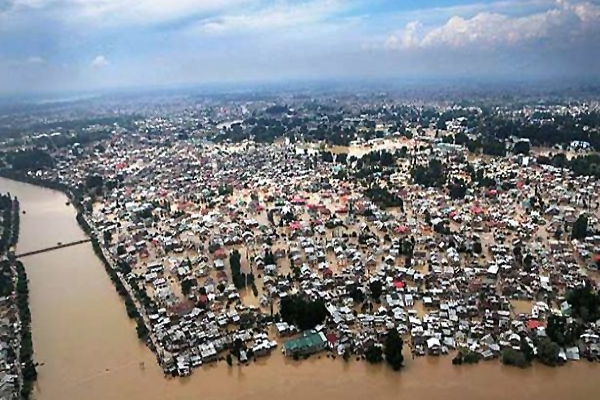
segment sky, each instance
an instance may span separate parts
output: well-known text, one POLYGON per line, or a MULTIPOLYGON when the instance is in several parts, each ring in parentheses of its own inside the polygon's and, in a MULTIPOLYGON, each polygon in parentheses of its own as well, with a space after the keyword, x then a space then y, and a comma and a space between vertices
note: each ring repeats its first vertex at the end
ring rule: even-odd
POLYGON ((450 79, 454 78, 592 80, 600 79, 600 0, 308 0, 0 0, 0 94, 198 84, 360 79, 450 79))

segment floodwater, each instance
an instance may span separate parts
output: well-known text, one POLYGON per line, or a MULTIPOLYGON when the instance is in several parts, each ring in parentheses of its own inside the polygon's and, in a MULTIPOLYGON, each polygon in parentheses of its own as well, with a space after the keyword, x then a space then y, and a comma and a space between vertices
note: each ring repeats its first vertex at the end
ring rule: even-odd
MULTIPOLYGON (((505 367, 496 361, 475 366, 453 367, 449 357, 411 360, 407 351, 406 366, 402 372, 396 373, 384 366, 370 366, 363 362, 328 359, 325 355, 298 362, 286 359, 278 352, 249 366, 229 368, 224 362, 194 372, 191 377, 183 379, 165 379, 151 352, 138 341, 133 323, 128 319, 123 305, 90 245, 88 243, 29 257, 23 259, 29 278, 35 360, 42 364, 34 394, 36 400, 128 400, 249 399, 304 399, 308 398, 359 399, 424 399, 465 400, 498 399, 529 400, 533 398, 583 400, 596 399, 600 390, 600 366, 583 361, 554 369, 539 366, 526 370, 505 367)), ((0 191, 17 195, 26 214, 22 215, 19 252, 34 250, 83 238, 84 234, 76 224, 74 208, 65 205, 66 197, 57 192, 0 178, 0 191)))

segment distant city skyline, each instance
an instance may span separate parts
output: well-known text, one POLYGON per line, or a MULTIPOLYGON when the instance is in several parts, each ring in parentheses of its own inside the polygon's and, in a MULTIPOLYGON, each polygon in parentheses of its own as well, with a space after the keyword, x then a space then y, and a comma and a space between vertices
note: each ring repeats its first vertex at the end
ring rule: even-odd
POLYGON ((439 0, 171 0, 0 0, 0 94, 54 91, 112 89, 132 87, 219 83, 276 82, 292 80, 407 78, 412 79, 474 78, 565 79, 596 80, 600 78, 600 0, 511 0, 507 1, 439 0))

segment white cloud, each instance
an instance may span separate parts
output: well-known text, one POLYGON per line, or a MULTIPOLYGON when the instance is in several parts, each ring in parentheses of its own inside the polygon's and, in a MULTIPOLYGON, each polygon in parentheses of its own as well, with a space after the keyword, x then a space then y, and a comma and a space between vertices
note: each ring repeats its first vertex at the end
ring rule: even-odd
POLYGON ((404 30, 397 35, 393 35, 388 38, 386 42, 386 47, 391 49, 398 48, 411 48, 415 47, 419 45, 419 36, 423 29, 423 25, 418 21, 414 21, 407 24, 404 30))
POLYGON ((93 19, 101 18, 105 18, 108 24, 110 20, 123 21, 127 21, 135 23, 147 23, 167 21, 185 17, 231 9, 249 2, 249 0, 176 0, 168 2, 164 0, 68 0, 75 2, 81 9, 83 16, 93 19))
POLYGON ((128 24, 135 24, 139 25, 166 22, 178 19, 227 10, 231 10, 243 4, 257 3, 257 0, 174 0, 170 1, 160 0, 10 0, 7 12, 14 16, 34 11, 45 12, 47 16, 63 23, 78 25, 110 26, 128 24))
POLYGON ((41 57, 37 56, 32 56, 27 59, 27 63, 30 64, 41 64, 45 63, 45 59, 41 57))
POLYGON ((41 57, 37 56, 33 56, 26 58, 0 58, 0 65, 6 66, 21 67, 25 67, 29 66, 40 65, 46 63, 46 60, 41 57))
POLYGON ((308 24, 317 23, 334 14, 342 9, 342 3, 338 0, 311 0, 310 2, 295 4, 288 2, 276 2, 275 5, 265 8, 259 9, 253 12, 232 13, 202 23, 191 30, 195 32, 197 31, 215 34, 246 31, 259 31, 272 29, 285 28, 308 24))
POLYGON ((600 33, 600 6, 588 2, 576 4, 561 0, 545 11, 517 17, 493 12, 481 12, 470 18, 455 16, 451 17, 445 24, 424 29, 418 22, 411 22, 403 30, 388 37, 385 44, 388 48, 399 49, 406 49, 440 47, 458 48, 469 47, 486 47, 507 46, 531 43, 541 40, 553 40, 563 43, 600 33))
POLYGON ((109 65, 109 62, 106 57, 102 55, 97 55, 92 62, 92 66, 98 68, 100 68, 105 67, 109 65))

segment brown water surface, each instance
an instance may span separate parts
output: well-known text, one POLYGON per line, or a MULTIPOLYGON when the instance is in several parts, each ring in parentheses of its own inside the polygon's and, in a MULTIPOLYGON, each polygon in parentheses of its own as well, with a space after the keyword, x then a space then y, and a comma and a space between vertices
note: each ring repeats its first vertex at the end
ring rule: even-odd
MULTIPOLYGON (((555 369, 539 366, 526 370, 504 367, 497 362, 484 363, 476 366, 452 367, 450 357, 412 360, 406 353, 406 368, 397 374, 384 366, 370 366, 363 362, 328 359, 325 355, 298 362, 287 360, 278 352, 250 366, 228 368, 224 362, 205 367, 186 379, 165 379, 151 352, 137 340, 134 326, 127 317, 122 303, 90 245, 79 245, 22 259, 29 275, 35 358, 44 365, 39 367, 39 378, 34 394, 37 400, 94 400, 281 399, 291 400, 300 399, 428 399, 461 400, 500 399, 591 400, 600 397, 599 366, 583 361, 555 369)), ((0 178, 0 191, 17 195, 26 214, 22 215, 18 252, 34 250, 83 238, 84 234, 76 224, 74 208, 65 205, 66 197, 57 192, 0 178)))

